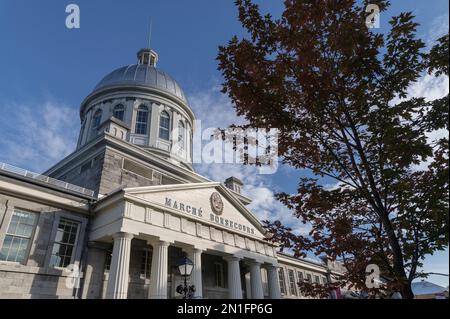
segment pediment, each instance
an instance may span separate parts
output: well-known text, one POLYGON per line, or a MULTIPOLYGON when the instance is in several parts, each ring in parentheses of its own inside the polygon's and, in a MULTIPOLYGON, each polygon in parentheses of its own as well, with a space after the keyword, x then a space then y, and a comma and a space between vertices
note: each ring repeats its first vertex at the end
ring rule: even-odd
POLYGON ((240 201, 236 196, 220 183, 193 183, 189 184, 169 185, 129 188, 124 189, 125 193, 139 198, 153 204, 162 209, 166 208, 193 219, 214 224, 221 228, 227 229, 236 232, 240 234, 263 239, 265 231, 258 218, 251 213, 240 201))

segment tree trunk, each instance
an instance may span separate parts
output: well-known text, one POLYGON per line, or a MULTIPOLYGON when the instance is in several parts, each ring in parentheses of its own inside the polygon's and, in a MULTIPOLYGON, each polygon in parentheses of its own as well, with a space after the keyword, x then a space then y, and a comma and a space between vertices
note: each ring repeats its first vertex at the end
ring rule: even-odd
POLYGON ((403 299, 413 299, 414 295, 411 288, 410 282, 406 274, 403 259, 403 254, 396 235, 393 229, 387 213, 383 211, 383 216, 382 220, 386 231, 393 254, 394 272, 395 270, 396 279, 400 287, 400 292, 403 299))

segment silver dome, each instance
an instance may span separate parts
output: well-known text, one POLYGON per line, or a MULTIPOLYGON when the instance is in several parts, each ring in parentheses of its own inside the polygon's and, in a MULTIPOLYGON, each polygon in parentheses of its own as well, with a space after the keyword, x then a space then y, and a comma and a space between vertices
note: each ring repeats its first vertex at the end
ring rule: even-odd
POLYGON ((182 100, 187 104, 188 103, 183 91, 175 80, 169 75, 163 71, 158 69, 155 67, 143 64, 134 64, 117 69, 105 76, 98 84, 95 88, 94 92, 107 88, 133 85, 154 88, 164 91, 182 100))

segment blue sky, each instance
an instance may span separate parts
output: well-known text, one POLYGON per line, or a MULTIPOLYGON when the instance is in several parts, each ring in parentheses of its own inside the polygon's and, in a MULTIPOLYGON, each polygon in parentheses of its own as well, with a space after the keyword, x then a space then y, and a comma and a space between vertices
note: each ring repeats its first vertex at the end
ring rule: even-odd
MULTIPOLYGON (((0 135, 0 161, 40 172, 74 150, 79 127, 78 107, 83 99, 103 76, 118 67, 136 62, 136 50, 147 45, 150 21, 152 20, 152 46, 159 54, 160 58, 158 66, 173 76, 185 91, 198 118, 210 125, 226 125, 236 120, 230 102, 217 91, 222 80, 216 64, 217 47, 226 43, 233 35, 244 36, 243 30, 237 19, 236 8, 230 0, 161 1, 137 0, 128 1, 84 0, 63 1, 59 0, 36 1, 12 0, 0 0, 0 135), (78 4, 81 11, 81 29, 71 31, 65 27, 65 7, 70 3, 78 4)), ((283 166, 276 175, 256 176, 251 168, 230 167, 225 170, 221 166, 212 167, 198 166, 198 171, 216 180, 222 180, 232 173, 242 178, 247 185, 246 192, 256 199, 252 207, 261 218, 270 217, 289 219, 289 213, 272 197, 275 191, 294 192, 299 176, 306 174, 283 166)), ((421 25, 418 32, 429 44, 448 29, 448 0, 420 1, 406 1, 394 0, 390 10, 381 16, 381 33, 387 24, 388 16, 404 11, 413 11, 421 25)), ((425 77, 411 92, 439 95, 448 90, 448 78, 437 82, 425 77)), ((448 273, 448 250, 427 259, 425 270, 448 273)), ((259 1, 263 11, 278 16, 283 10, 282 1, 259 1)), ((448 286, 448 278, 432 276, 430 280, 448 286)), ((297 225, 301 231, 307 231, 302 225, 297 225)))

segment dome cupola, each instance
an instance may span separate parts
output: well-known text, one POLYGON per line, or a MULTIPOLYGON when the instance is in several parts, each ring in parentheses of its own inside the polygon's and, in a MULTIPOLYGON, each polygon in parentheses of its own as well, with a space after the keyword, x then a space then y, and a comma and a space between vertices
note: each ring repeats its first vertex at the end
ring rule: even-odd
POLYGON ((106 75, 95 87, 82 103, 80 108, 81 128, 78 147, 82 146, 106 132, 130 143, 137 145, 177 163, 187 166, 191 169, 192 155, 192 134, 193 122, 195 118, 183 91, 179 85, 170 75, 156 67, 159 56, 153 49, 140 49, 137 54, 138 63, 121 67, 106 75))
POLYGON ((156 65, 158 61, 158 54, 154 51, 151 49, 140 49, 137 54, 138 60, 138 64, 142 65, 146 65, 157 68, 156 67, 156 65))

